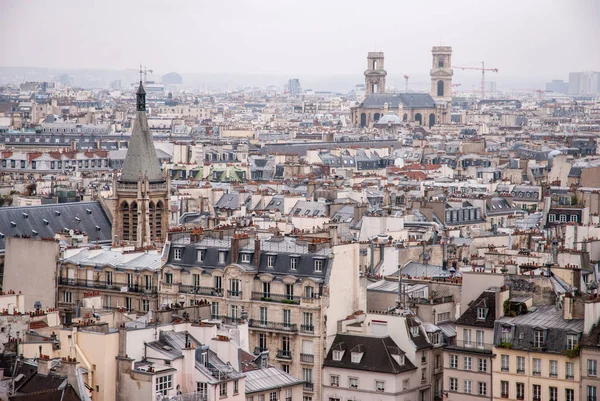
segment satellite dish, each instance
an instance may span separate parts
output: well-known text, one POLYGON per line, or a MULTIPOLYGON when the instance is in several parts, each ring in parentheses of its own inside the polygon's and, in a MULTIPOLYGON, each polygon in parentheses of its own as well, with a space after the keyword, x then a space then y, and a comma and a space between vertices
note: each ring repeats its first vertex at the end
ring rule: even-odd
POLYGON ((42 306, 42 303, 38 300, 37 299, 34 303, 34 309, 37 311, 41 310, 42 306))

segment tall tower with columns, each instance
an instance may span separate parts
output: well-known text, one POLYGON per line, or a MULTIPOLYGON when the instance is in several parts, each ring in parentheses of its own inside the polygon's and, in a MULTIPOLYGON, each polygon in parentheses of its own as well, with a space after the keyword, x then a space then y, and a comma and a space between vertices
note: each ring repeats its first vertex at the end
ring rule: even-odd
POLYGON ((452 46, 434 46, 432 49, 432 69, 430 70, 431 84, 431 96, 437 101, 451 102, 452 98, 452 81, 453 71, 451 66, 452 46))
POLYGON ((384 52, 368 52, 368 64, 367 69, 364 73, 365 77, 365 95, 367 96, 374 93, 384 93, 387 73, 384 69, 384 52))

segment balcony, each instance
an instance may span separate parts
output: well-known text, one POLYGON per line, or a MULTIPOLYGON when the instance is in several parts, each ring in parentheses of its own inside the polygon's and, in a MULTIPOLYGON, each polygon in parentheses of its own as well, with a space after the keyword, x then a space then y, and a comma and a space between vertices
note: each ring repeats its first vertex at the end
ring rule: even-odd
POLYGON ((228 290, 227 293, 227 297, 230 298, 237 299, 241 299, 242 297, 242 291, 232 290, 228 290))
POLYGON ((309 382, 305 382, 304 384, 303 382, 303 389, 304 391, 313 392, 314 390, 314 384, 309 382))
POLYGON ((304 333, 314 333, 314 326, 312 325, 304 325, 304 324, 300 326, 300 331, 304 333))
POLYGON ((276 354, 276 358, 283 359, 291 360, 292 358, 291 351, 289 350, 280 350, 278 349, 276 354))
POLYGON ((297 324, 285 323, 280 322, 264 321, 259 320, 255 319, 249 319, 249 327, 255 329, 275 330, 279 331, 288 332, 298 332, 297 324))
POLYGON ((509 372, 509 368, 507 367, 501 367, 501 372, 509 372))
POLYGON ((179 284, 179 293, 185 293, 199 295, 215 296, 222 297, 223 295, 223 289, 219 288, 200 286, 189 285, 179 284))
POLYGON ((314 356, 313 354, 309 354, 301 353, 300 356, 300 361, 303 363, 314 363, 314 356))
POLYGON ((485 343, 478 343, 471 341, 457 340, 454 344, 446 346, 446 349, 462 351, 467 351, 477 353, 491 354, 492 352, 493 344, 485 343))
POLYGON ((310 297, 303 297, 305 296, 301 297, 301 304, 308 307, 308 306, 319 307, 321 304, 321 298, 316 296, 310 297))
POLYGON ((508 393, 502 393, 501 396, 501 398, 508 398, 508 393))
POLYGON ((217 320, 221 320, 224 324, 235 325, 243 323, 243 319, 236 317, 232 317, 224 315, 212 315, 211 318, 217 320))
POLYGON ((95 289, 100 289, 112 291, 142 293, 157 293, 157 286, 150 286, 128 283, 110 282, 94 280, 78 279, 71 279, 59 277, 58 282, 59 285, 95 289))
POLYGON ((517 372, 519 374, 524 374, 525 372, 525 370, 523 369, 519 369, 518 367, 517 372))
POLYGON ((541 371, 533 371, 533 376, 541 376, 541 371))
POLYGON ((282 294, 278 294, 262 292, 257 292, 253 291, 251 299, 254 300, 258 300, 268 302, 278 302, 286 304, 300 304, 301 297, 292 295, 282 294))

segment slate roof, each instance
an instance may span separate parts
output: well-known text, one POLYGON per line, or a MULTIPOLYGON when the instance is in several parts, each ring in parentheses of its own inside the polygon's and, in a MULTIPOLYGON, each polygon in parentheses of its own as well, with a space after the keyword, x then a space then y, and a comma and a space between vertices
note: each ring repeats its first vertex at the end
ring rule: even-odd
POLYGON ((478 298, 471 303, 467 309, 455 322, 456 325, 462 325, 474 327, 490 328, 494 328, 496 300, 495 292, 487 290, 482 292, 478 298), (478 308, 487 308, 486 319, 478 319, 478 308))
POLYGON ((28 401, 80 401, 81 399, 71 385, 67 383, 67 385, 61 388, 42 391, 33 393, 12 395, 8 399, 11 401, 21 401, 19 400, 28 401))
POLYGON ((85 249, 61 262, 66 263, 79 264, 83 266, 91 266, 96 267, 109 266, 120 269, 129 270, 150 270, 155 271, 160 269, 161 265, 161 255, 158 253, 148 253, 142 252, 126 253, 105 249, 85 249))
POLYGON ((44 238, 54 237, 56 232, 62 232, 66 229, 78 230, 87 234, 90 242, 111 243, 112 239, 111 235, 112 225, 99 202, 73 202, 75 203, 52 204, 48 205, 17 207, 6 207, 0 208, 0 254, 4 252, 7 237, 26 236, 44 238), (33 231, 37 231, 37 237, 33 231))
POLYGON ((533 350, 534 330, 545 330, 545 346, 542 352, 561 353, 566 349, 568 334, 576 334, 580 336, 583 331, 584 323, 584 319, 574 319, 570 320, 564 319, 562 310, 557 310, 555 305, 541 305, 531 309, 525 314, 514 317, 505 316, 500 319, 496 320, 494 327, 494 344, 499 346, 502 341, 502 330, 510 330, 512 349, 527 350, 533 350))
POLYGON ((147 175, 149 182, 155 182, 165 181, 161 172, 161 168, 153 141, 152 135, 149 129, 146 112, 144 111, 137 111, 137 116, 133 126, 131 139, 129 143, 126 157, 120 178, 120 181, 137 183, 140 174, 147 175))
POLYGON ((360 104, 359 108, 383 108, 385 103, 388 103, 388 108, 398 108, 401 104, 404 109, 405 108, 409 109, 414 108, 435 108, 435 102, 429 93, 403 93, 399 94, 385 93, 375 93, 367 96, 364 101, 360 104))
POLYGON ((403 373, 417 369, 407 357, 403 365, 399 365, 392 356, 394 354, 404 355, 405 353, 389 336, 383 337, 366 336, 343 334, 337 334, 329 351, 323 363, 324 367, 342 368, 347 369, 394 374, 403 373), (363 355, 359 363, 352 363, 351 358, 352 350, 363 352, 363 355), (334 361, 333 356, 333 350, 339 350, 344 351, 343 355, 340 361, 334 361))
POLYGON ((290 375, 275 367, 268 367, 266 368, 258 369, 245 372, 246 379, 245 382, 245 392, 248 394, 265 391, 283 388, 298 385, 305 382, 290 375))

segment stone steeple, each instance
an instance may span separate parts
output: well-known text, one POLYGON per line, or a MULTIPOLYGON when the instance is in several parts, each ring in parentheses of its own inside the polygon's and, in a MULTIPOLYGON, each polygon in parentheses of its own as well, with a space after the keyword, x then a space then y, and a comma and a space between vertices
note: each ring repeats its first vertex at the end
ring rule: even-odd
POLYGON ((135 119, 126 157, 120 179, 121 182, 137 183, 140 176, 147 177, 149 182, 154 182, 165 181, 161 172, 160 164, 148 125, 145 100, 146 93, 140 80, 140 84, 136 95, 137 99, 136 103, 137 115, 135 119))

